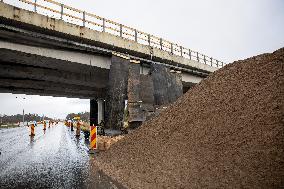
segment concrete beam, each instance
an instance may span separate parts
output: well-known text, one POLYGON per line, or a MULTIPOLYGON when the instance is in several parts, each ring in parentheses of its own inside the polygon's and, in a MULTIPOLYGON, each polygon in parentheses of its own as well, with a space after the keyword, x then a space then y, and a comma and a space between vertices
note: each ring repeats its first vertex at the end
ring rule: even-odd
POLYGON ((0 86, 0 93, 6 93, 19 94, 34 95, 47 96, 60 97, 75 98, 86 99, 90 99, 90 96, 88 95, 77 94, 73 94, 57 91, 37 89, 18 88, 12 87, 6 87, 0 86))
POLYGON ((59 94, 66 94, 69 96, 76 96, 95 97, 100 98, 104 96, 105 94, 104 90, 100 89, 92 88, 86 88, 81 86, 73 85, 64 85, 59 83, 43 81, 31 80, 11 79, 4 78, 0 78, 0 86, 2 87, 16 89, 26 89, 23 92, 31 90, 32 92, 37 90, 40 91, 53 91, 54 93, 53 92, 54 95, 59 94))
MULTIPOLYGON (((175 71, 181 71, 182 79, 183 82, 187 82, 195 84, 199 83, 200 81, 206 77, 207 76, 201 76, 191 73, 185 71, 177 70, 175 71)), ((140 69, 140 73, 146 75, 150 72, 150 66, 145 64, 141 65, 140 69)), ((168 68, 171 70, 176 70, 173 68, 168 68)))
MULTIPOLYGON (((36 46, 54 49, 65 49, 68 51, 72 50, 72 51, 85 53, 88 54, 96 54, 109 57, 112 55, 112 51, 104 49, 99 48, 93 45, 89 45, 68 40, 43 34, 40 34, 35 32, 17 28, 12 26, 0 25, 0 39, 3 38, 3 40, 9 42, 14 43, 18 43, 30 46, 36 46)), ((177 65, 167 64, 161 63, 173 70, 180 71, 193 75, 199 76, 205 78, 208 74, 208 72, 202 72, 195 70, 190 69, 187 65, 177 65)), ((142 70, 146 64, 148 69, 153 61, 151 60, 146 61, 144 58, 141 62, 141 66, 142 70)), ((133 57, 134 59, 138 57, 133 57)))
POLYGON ((182 71, 181 77, 182 75, 182 81, 184 82, 196 84, 203 80, 204 79, 203 77, 199 77, 194 75, 183 72, 182 71))
POLYGON ((0 40, 0 49, 7 49, 15 51, 24 52, 22 53, 37 55, 50 58, 67 61, 70 62, 74 62, 85 65, 108 69, 110 68, 110 57, 107 57, 78 52, 74 51, 62 50, 58 49, 35 46, 19 44, 17 43, 7 42, 0 40))
POLYGON ((106 88, 107 86, 107 81, 103 81, 99 82, 95 80, 97 76, 92 77, 92 74, 89 73, 85 74, 75 73, 67 71, 61 71, 53 69, 47 68, 43 68, 18 64, 7 62, 1 62, 0 65, 0 77, 11 78, 11 79, 16 78, 20 79, 41 80, 61 83, 63 84, 67 84, 78 85, 87 87, 106 88))

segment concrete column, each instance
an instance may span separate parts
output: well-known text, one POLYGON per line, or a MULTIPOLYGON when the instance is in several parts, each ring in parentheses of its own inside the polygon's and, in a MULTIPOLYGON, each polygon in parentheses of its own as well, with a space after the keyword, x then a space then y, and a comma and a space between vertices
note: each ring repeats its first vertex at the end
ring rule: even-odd
POLYGON ((142 102, 140 96, 140 89, 141 91, 140 82, 140 62, 136 61, 133 60, 129 66, 128 86, 128 113, 129 111, 128 122, 130 127, 133 128, 137 127, 142 124, 142 123, 145 119, 144 118, 144 113, 143 113, 141 108, 142 102))
POLYGON ((98 103, 96 99, 91 99, 90 102, 90 123, 91 127, 93 125, 97 126, 95 125, 98 125, 98 103))
POLYGON ((125 100, 127 100, 127 87, 128 83, 129 65, 130 62, 129 59, 113 55, 111 59, 111 63, 109 75, 109 79, 107 96, 106 101, 106 127, 108 128, 119 129, 121 126, 123 119, 124 114, 125 100))
POLYGON ((104 108, 105 104, 104 106, 104 100, 103 99, 99 99, 97 100, 98 108, 98 122, 100 125, 101 121, 105 120, 104 119, 104 108))

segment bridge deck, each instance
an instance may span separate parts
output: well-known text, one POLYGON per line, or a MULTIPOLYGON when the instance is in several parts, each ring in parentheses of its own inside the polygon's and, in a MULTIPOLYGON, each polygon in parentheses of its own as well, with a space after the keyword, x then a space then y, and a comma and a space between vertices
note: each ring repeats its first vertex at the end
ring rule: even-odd
MULTIPOLYGON (((192 69, 201 71, 209 74, 225 64, 221 62, 199 53, 185 48, 161 39, 160 40, 160 48, 155 41, 156 37, 136 30, 131 28, 91 14, 63 5, 64 8, 83 13, 83 19, 79 17, 74 17, 73 15, 61 12, 60 17, 63 19, 57 19, 34 12, 23 9, 0 2, 0 23, 5 23, 34 31, 40 31, 43 33, 51 34, 55 36, 61 36, 82 42, 91 44, 96 46, 102 48, 136 57, 183 67, 185 66, 192 69), (84 18, 87 15, 98 18, 104 21, 102 27, 103 31, 99 31, 89 28, 88 24, 98 24, 84 18), (83 21, 83 26, 78 25, 66 22, 63 16, 83 21), (106 27, 107 22, 111 23, 115 26, 119 25, 119 29, 114 31, 119 31, 119 35, 115 35, 115 32, 108 32, 107 29, 114 30, 112 27, 106 27), (143 35, 148 37, 148 44, 140 44, 138 39, 143 35), (126 30, 130 31, 134 31, 134 41, 129 38, 130 34, 127 35, 126 30), (169 44, 171 48, 166 48, 169 44)), ((36 7, 45 9, 55 13, 53 9, 38 4, 34 4, 28 1, 23 1, 34 6, 36 11, 36 7)), ((48 0, 48 2, 55 3, 54 1, 48 0)))

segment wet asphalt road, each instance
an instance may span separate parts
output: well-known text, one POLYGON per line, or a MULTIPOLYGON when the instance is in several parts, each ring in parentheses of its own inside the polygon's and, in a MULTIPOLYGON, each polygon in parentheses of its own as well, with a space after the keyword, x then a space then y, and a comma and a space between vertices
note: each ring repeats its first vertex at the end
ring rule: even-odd
POLYGON ((30 127, 25 127, 6 129, 0 129, 0 188, 83 188, 115 188, 112 183, 113 182, 108 181, 111 185, 107 184, 105 185, 100 181, 90 184, 95 180, 101 178, 101 175, 90 176, 90 161, 96 157, 88 155, 88 144, 84 139, 84 134, 79 139, 74 136, 75 133, 70 131, 65 125, 60 124, 47 129, 45 133, 44 133, 42 125, 35 127, 35 135, 32 139, 29 135, 30 133, 30 127))

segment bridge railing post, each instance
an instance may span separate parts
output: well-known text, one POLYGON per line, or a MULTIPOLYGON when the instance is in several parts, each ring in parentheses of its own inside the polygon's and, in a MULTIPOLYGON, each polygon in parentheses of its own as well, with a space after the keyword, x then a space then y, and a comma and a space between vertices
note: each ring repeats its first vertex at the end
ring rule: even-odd
POLYGON ((65 5, 61 4, 61 17, 60 17, 62 21, 63 17, 63 12, 64 6, 65 5))
POLYGON ((124 36, 122 35, 123 33, 122 28, 122 24, 120 24, 120 37, 124 36))
POLYGON ((151 45, 151 37, 149 33, 148 35, 148 43, 150 47, 151 45))
MULTIPOLYGON (((147 34, 141 31, 136 30, 118 23, 100 17, 93 14, 87 13, 85 11, 76 9, 53 0, 43 0, 57 6, 61 7, 61 11, 57 10, 52 7, 45 6, 41 5, 40 1, 36 0, 26 1, 28 0, 19 0, 25 3, 31 4, 35 12, 37 12, 37 7, 39 7, 39 12, 43 9, 56 13, 57 15, 60 14, 60 19, 63 20, 63 18, 73 18, 83 22, 82 24, 84 28, 87 22, 87 26, 93 25, 97 25, 101 27, 103 32, 111 30, 114 31, 114 35, 118 36, 118 32, 121 38, 123 37, 123 33, 125 38, 129 39, 129 38, 133 40, 133 36, 136 42, 143 44, 147 44, 151 47, 151 35, 152 37, 152 46, 154 46, 168 52, 170 47, 170 53, 178 55, 180 50, 180 56, 187 57, 187 48, 182 47, 175 43, 172 43, 166 40, 164 40, 153 35, 147 34), (82 20, 80 15, 78 19, 78 17, 71 13, 67 15, 67 8, 79 14, 83 13, 82 20), (103 22, 102 25, 89 21, 90 17, 95 18, 103 22), (114 27, 108 26, 110 25, 114 25, 114 27), (87 14, 87 19, 85 18, 87 14), (134 31, 134 36, 132 35, 134 31), (39 5, 36 3, 39 2, 39 5), (123 32, 124 29, 124 34, 123 32)), ((215 59, 214 60, 208 56, 199 53, 189 49, 188 55, 190 60, 196 60, 201 63, 204 62, 204 63, 212 66, 216 64, 217 68, 222 67, 227 64, 215 59), (195 55, 196 52, 196 56, 195 55)), ((0 0, 0 2, 4 2, 4 0, 0 0)), ((78 25, 81 26, 80 22, 78 25)), ((96 28, 92 30, 97 30, 96 28)))
POLYGON ((134 33, 135 31, 135 42, 138 42, 137 30, 135 28, 134 33))
POLYGON ((37 0, 35 0, 34 3, 34 12, 37 12, 37 0))
POLYGON ((200 53, 196 52, 197 54, 197 58, 196 56, 198 63, 199 61, 199 54, 200 53))
POLYGON ((86 23, 85 15, 85 11, 83 11, 83 27, 85 27, 85 21, 86 23))
POLYGON ((102 19, 103 23, 103 32, 105 32, 105 18, 102 19))

